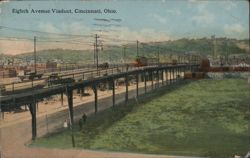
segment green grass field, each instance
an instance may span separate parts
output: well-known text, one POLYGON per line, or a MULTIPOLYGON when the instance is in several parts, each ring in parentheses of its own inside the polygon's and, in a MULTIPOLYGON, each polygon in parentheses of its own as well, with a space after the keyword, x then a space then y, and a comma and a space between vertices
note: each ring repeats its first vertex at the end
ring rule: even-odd
MULTIPOLYGON (((236 154, 244 156, 250 148, 250 136, 249 91, 249 85, 246 80, 236 79, 228 79, 224 80, 203 80, 187 83, 183 85, 168 89, 162 89, 142 97, 139 104, 131 103, 127 106, 124 105, 118 106, 114 109, 108 109, 95 115, 89 117, 83 130, 80 132, 76 123, 75 130, 76 144, 77 148, 81 148, 99 150, 118 151, 144 153, 181 155, 219 157, 232 157, 236 154)), ((32 146, 37 146, 63 148, 71 148, 71 138, 69 129, 39 139, 32 143, 32 146)))

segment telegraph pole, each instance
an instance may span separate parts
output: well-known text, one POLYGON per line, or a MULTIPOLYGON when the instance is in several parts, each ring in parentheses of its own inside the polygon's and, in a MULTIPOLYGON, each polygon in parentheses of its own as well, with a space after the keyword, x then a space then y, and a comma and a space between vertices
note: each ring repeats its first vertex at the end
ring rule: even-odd
POLYGON ((160 58, 159 57, 160 51, 160 47, 158 45, 158 50, 157 55, 158 65, 160 62, 160 58))
POLYGON ((95 43, 93 44, 94 48, 94 59, 93 63, 95 66, 96 62, 96 44, 95 43))
POLYGON ((216 40, 215 35, 212 36, 213 42, 213 58, 214 60, 217 56, 217 52, 215 51, 217 51, 216 48, 216 40))
POLYGON ((96 66, 98 70, 98 59, 99 61, 98 56, 98 45, 97 41, 98 43, 97 39, 100 37, 96 34, 95 38, 95 42, 96 48, 95 46, 96 50, 96 66))
POLYGON ((139 53, 138 50, 139 52, 138 48, 139 42, 137 39, 137 58, 139 53))
POLYGON ((125 64, 126 62, 125 63, 126 58, 126 46, 124 44, 123 49, 123 60, 125 64))
POLYGON ((36 36, 34 36, 34 62, 35 74, 37 73, 36 62, 37 58, 36 60, 36 36))
POLYGON ((226 39, 226 63, 228 66, 228 60, 229 56, 228 58, 229 54, 228 41, 228 39, 226 39))

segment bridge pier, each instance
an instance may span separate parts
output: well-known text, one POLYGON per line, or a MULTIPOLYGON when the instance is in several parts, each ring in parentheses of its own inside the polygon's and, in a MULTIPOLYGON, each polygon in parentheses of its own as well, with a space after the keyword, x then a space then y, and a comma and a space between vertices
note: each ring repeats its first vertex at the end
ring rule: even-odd
POLYGON ((170 76, 169 81, 170 86, 172 82, 172 68, 170 68, 169 71, 169 78, 170 76))
POLYGON ((184 79, 184 75, 185 69, 186 68, 182 67, 182 79, 184 79))
POLYGON ((114 108, 115 105, 115 79, 113 77, 112 82, 112 102, 114 108))
POLYGON ((157 77, 156 75, 157 79, 157 88, 159 88, 159 82, 160 78, 159 74, 159 70, 157 70, 156 73, 157 77))
POLYGON ((4 112, 1 111, 1 108, 0 110, 0 120, 4 120, 4 112))
POLYGON ((176 69, 172 68, 172 83, 176 82, 175 81, 175 70, 176 69))
POLYGON ((64 106, 64 103, 63 98, 64 100, 63 95, 63 91, 61 94, 61 106, 64 106))
MULTIPOLYGON (((137 72, 136 77, 136 98, 138 98, 139 94, 139 76, 137 72)), ((145 80, 145 79, 144 78, 144 80, 145 80)))
POLYGON ((85 93, 85 88, 81 88, 81 97, 83 97, 85 93))
POLYGON ((31 124, 32 128, 32 140, 35 140, 37 136, 37 131, 36 122, 37 124, 36 119, 36 105, 35 100, 33 103, 29 104, 29 109, 31 114, 32 120, 31 124))
POLYGON ((69 118, 69 120, 71 132, 72 146, 75 147, 75 142, 73 130, 74 130, 73 125, 74 127, 74 122, 73 107, 73 90, 67 88, 67 97, 68 101, 69 115, 70 120, 69 118))
POLYGON ((125 102, 127 105, 128 101, 128 74, 126 74, 125 79, 126 92, 125 93, 125 102))
POLYGON ((182 72, 181 71, 182 67, 179 67, 179 79, 181 79, 181 76, 182 72))
POLYGON ((177 80, 177 68, 174 68, 174 76, 173 74, 174 78, 174 82, 178 81, 177 80))
POLYGON ((178 71, 179 71, 177 66, 176 71, 176 81, 178 81, 178 77, 179 73, 178 71))
POLYGON ((164 85, 164 70, 161 70, 161 74, 162 86, 164 85))
POLYGON ((176 78, 177 82, 179 79, 178 75, 179 77, 179 67, 177 67, 176 70, 176 78))
POLYGON ((154 73, 155 72, 151 71, 151 90, 155 89, 154 88, 154 73))
POLYGON ((98 94, 96 82, 93 86, 94 98, 95 114, 96 113, 98 112, 98 94))
POLYGON ((168 85, 168 70, 166 69, 164 70, 165 74, 166 85, 168 85))
POLYGON ((147 93, 147 78, 146 71, 143 72, 144 78, 144 93, 147 93))
POLYGON ((36 105, 37 112, 39 112, 39 108, 38 104, 39 104, 37 100, 36 105))
POLYGON ((73 111, 73 90, 71 90, 67 89, 67 95, 68 103, 69 113, 70 121, 73 125, 74 122, 73 111))

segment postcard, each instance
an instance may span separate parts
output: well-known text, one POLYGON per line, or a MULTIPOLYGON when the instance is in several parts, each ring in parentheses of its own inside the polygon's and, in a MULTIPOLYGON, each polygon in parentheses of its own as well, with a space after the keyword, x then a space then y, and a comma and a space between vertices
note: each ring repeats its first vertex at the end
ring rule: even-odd
POLYGON ((244 158, 250 158, 250 109, 249 96, 250 90, 249 13, 249 1, 245 0, 72 0, 48 0, 44 1, 36 0, 0 0, 0 7, 0 158, 166 158, 175 157, 244 158))

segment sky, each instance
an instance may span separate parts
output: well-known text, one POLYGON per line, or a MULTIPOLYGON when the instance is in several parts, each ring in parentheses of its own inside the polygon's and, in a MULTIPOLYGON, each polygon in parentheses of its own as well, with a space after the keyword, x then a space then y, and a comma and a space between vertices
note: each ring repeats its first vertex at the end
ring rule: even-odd
POLYGON ((98 40, 102 40, 103 45, 114 44, 136 43, 136 39, 140 42, 152 42, 172 40, 183 38, 201 38, 205 37, 210 38, 213 34, 217 37, 222 37, 242 39, 249 39, 249 2, 246 0, 150 0, 90 0, 87 1, 81 0, 68 1, 64 0, 51 1, 48 0, 44 1, 5 1, 0 3, 0 53, 9 54, 16 54, 33 51, 33 39, 36 35, 37 43, 37 50, 58 48, 67 49, 91 49, 95 40, 94 35, 98 34, 98 40), (102 13, 75 13, 75 9, 82 10, 100 9, 102 13), (70 10, 71 8, 72 13, 51 13, 52 9, 59 9, 70 10), (31 9, 38 10, 50 10, 50 13, 31 13, 31 9), (27 9, 29 13, 22 13, 18 14, 12 9, 27 9), (104 9, 115 10, 117 13, 105 13, 104 9), (96 20, 96 19, 106 19, 110 21, 96 20), (110 20, 112 19, 120 19, 121 21, 110 20), (68 36, 70 34, 79 36, 68 36))

